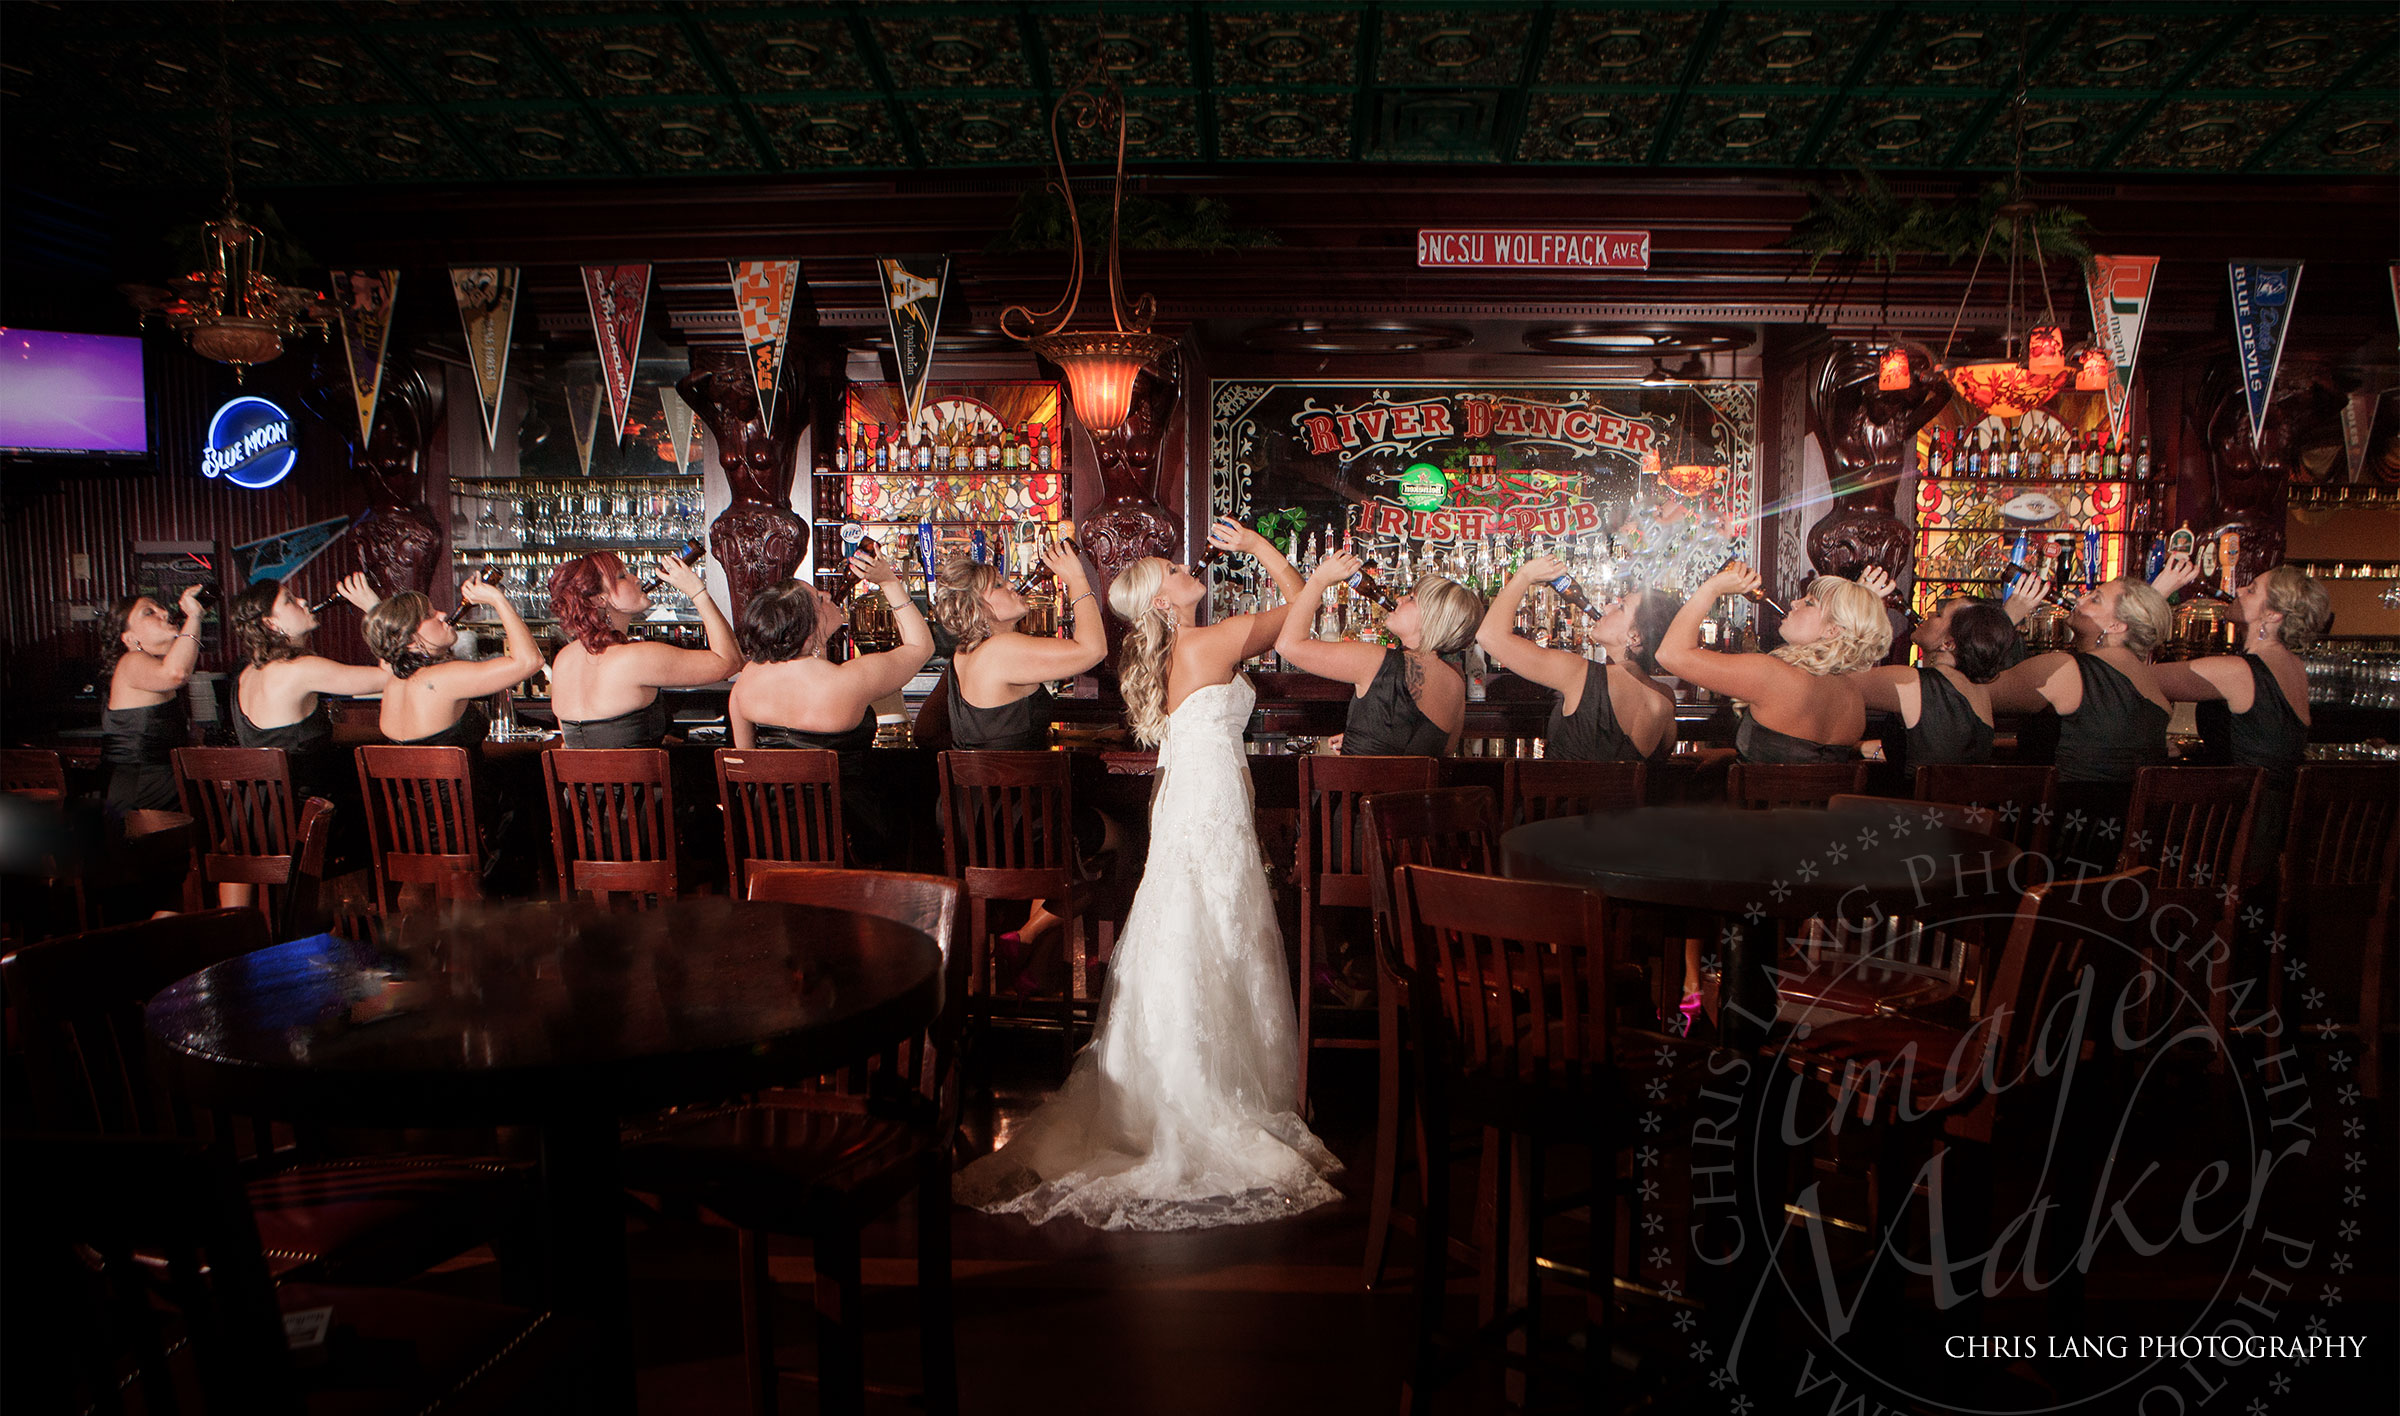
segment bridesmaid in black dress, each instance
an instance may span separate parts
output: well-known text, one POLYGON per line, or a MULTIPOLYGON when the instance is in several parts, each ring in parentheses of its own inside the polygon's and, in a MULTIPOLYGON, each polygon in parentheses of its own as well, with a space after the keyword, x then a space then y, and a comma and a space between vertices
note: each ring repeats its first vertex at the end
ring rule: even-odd
POLYGON ((2236 594, 2237 611, 2246 629, 2243 653, 2156 665, 2158 683, 2170 700, 2195 702, 2205 764, 2258 767, 2266 773, 2256 802, 2247 875, 2254 880, 2271 876, 2287 834, 2291 801, 2311 724, 2305 666, 2298 656, 2317 643, 2331 619, 2330 599, 2322 586, 2298 568, 2284 564, 2252 580, 2236 594))
POLYGON ((2037 655, 2004 672, 1991 684, 1991 698, 1996 709, 2029 712, 2055 708, 2059 728, 2055 758, 2060 786, 2060 823, 2052 845, 2062 876, 2110 870, 2122 845, 2126 812, 2137 771, 2144 766, 2165 765, 2169 701, 2149 656, 2171 621, 2165 599, 2148 584, 2129 576, 2106 582, 2079 598, 2069 618, 2076 648, 2037 655))
POLYGON ((824 748, 839 754, 846 824, 857 865, 884 865, 899 842, 898 819, 865 770, 877 727, 874 704, 903 688, 934 652, 931 631, 889 559, 854 554, 848 564, 853 574, 877 587, 889 603, 902 643, 892 650, 859 655, 838 666, 825 660, 826 645, 845 622, 843 608, 824 592, 803 581, 782 582, 749 597, 740 610, 739 647, 749 661, 729 697, 732 742, 739 748, 824 748))
MULTIPOLYGON (((1485 609, 1478 595, 1443 576, 1426 576, 1386 615, 1385 630, 1400 643, 1398 649, 1350 640, 1326 641, 1313 638, 1307 613, 1286 615, 1275 649, 1284 661, 1316 676, 1348 683, 1354 688, 1338 750, 1345 756, 1401 755, 1439 757, 1453 753, 1464 728, 1465 678, 1449 661, 1472 643, 1485 609)), ((1304 585, 1295 606, 1303 611, 1319 602, 1325 591, 1359 573, 1363 563, 1357 555, 1342 549, 1327 554, 1304 585)))
POLYGON ((115 602, 102 625, 102 669, 109 682, 102 721, 104 763, 109 767, 103 801, 113 810, 172 809, 178 804, 170 753, 189 742, 188 715, 182 694, 198 659, 198 630, 204 615, 199 586, 186 587, 179 600, 180 626, 154 598, 136 595, 115 602))
POLYGON ((1879 662, 1890 647, 1891 625, 1880 597, 1851 580, 1821 575, 1790 608, 1781 625, 1782 645, 1770 653, 1723 653, 1699 647, 1699 627, 1719 598, 1757 590, 1761 578, 1738 560, 1705 581, 1678 612, 1655 656, 1662 667, 1687 682, 1746 702, 1735 738, 1739 757, 1745 763, 1835 763, 1855 761, 1865 726, 1866 704, 1853 675, 1879 662))
POLYGON ((482 700, 533 676, 544 666, 540 650, 527 626, 500 588, 472 579, 460 591, 466 602, 488 606, 497 613, 507 641, 501 657, 466 661, 453 657, 460 635, 446 614, 435 613, 427 596, 410 590, 382 600, 366 617, 362 630, 367 643, 391 675, 379 709, 379 729, 392 744, 403 746, 460 746, 477 755, 489 729, 482 700))
POLYGON ((1552 690, 1557 696, 1549 720, 1546 755, 1553 759, 1588 761, 1642 761, 1665 757, 1674 751, 1676 724, 1672 691, 1657 680, 1658 665, 1653 653, 1681 604, 1665 592, 1649 590, 1608 603, 1590 633, 1608 651, 1605 665, 1570 651, 1543 647, 1519 636, 1513 628, 1519 603, 1534 586, 1566 576, 1569 568, 1554 556, 1528 559, 1495 596, 1477 632, 1477 642, 1493 663, 1552 690))
MULTIPOLYGON (((1921 667, 1881 665, 1854 676, 1870 710, 1896 716, 1901 731, 1884 730, 1885 760, 1899 775, 1903 793, 1919 765, 1986 764, 1992 757, 1994 714, 1987 685, 2024 656, 2017 625, 2041 600, 2038 592, 2018 591, 2004 603, 1964 595, 1947 599, 1911 633, 1911 640, 1922 656, 1921 667)), ((1886 594, 1892 582, 1877 568, 1871 568, 1859 582, 1874 593, 1886 594)))
POLYGON ((672 554, 658 559, 659 578, 688 597, 700 613, 707 642, 705 650, 633 639, 628 630, 652 604, 644 585, 613 552, 598 551, 564 562, 552 572, 549 584, 551 608, 567 640, 551 666, 551 701, 566 749, 660 747, 668 728, 667 706, 659 689, 713 684, 732 678, 744 663, 731 624, 709 596, 700 575, 672 554))
MULTIPOLYGON (((381 692, 390 677, 381 664, 353 665, 310 653, 309 636, 320 626, 316 613, 283 582, 269 578, 250 585, 233 600, 228 616, 235 641, 247 662, 237 678, 231 714, 237 742, 248 748, 280 748, 286 752, 296 806, 310 796, 334 803, 332 856, 340 863, 355 860, 366 839, 355 770, 335 746, 325 696, 356 697, 381 692)), ((345 577, 337 587, 342 598, 369 612, 377 604, 364 572, 345 577)), ((249 904, 253 887, 234 884, 219 886, 220 905, 249 904)))

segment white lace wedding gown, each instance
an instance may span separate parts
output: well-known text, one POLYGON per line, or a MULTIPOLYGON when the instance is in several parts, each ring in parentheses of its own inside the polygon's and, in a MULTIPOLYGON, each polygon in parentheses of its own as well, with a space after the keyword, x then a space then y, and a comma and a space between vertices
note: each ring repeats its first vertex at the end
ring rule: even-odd
POLYGON ((1103 1229, 1169 1230, 1262 1221, 1300 1212, 1339 1196, 1324 1178, 1340 1165, 1297 1115, 1297 1041, 1292 990, 1253 821, 1251 785, 1241 735, 1256 695, 1240 677, 1194 691, 1171 716, 1160 750, 1145 873, 1116 947, 1093 1041, 1077 1057, 1064 1087, 1018 1127, 1002 1148, 961 1171, 954 1190, 960 1202, 1041 1222, 1066 1214, 1103 1229))

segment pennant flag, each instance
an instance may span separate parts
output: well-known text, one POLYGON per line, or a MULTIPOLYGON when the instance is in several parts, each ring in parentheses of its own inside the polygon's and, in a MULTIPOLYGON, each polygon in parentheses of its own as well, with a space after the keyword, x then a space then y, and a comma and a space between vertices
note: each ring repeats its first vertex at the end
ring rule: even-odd
POLYGON ((2349 480, 2355 482, 2362 479, 2378 409, 2391 384, 2385 377, 2369 377, 2360 388, 2349 394, 2341 411, 2341 423, 2349 480))
POLYGON ((352 518, 343 515, 234 546, 235 564, 245 584, 253 584, 265 579, 288 580, 335 542, 352 525, 352 518))
POLYGON ((672 384, 661 384, 658 388, 664 419, 667 425, 679 472, 690 466, 695 412, 672 384))
POLYGON ((584 266, 581 273, 600 353, 600 359, 617 437, 622 440, 627 420, 651 274, 650 265, 584 266))
POLYGON ((728 262, 744 343, 750 354, 764 431, 771 435, 779 373, 801 276, 801 263, 796 259, 728 262))
POLYGON ((948 256, 930 255, 879 259, 878 264, 905 405, 907 425, 914 426, 920 411, 923 393, 928 378, 949 267, 948 256))
POLYGON ((591 474, 591 463, 602 393, 601 384, 568 383, 565 390, 569 412, 569 420, 581 471, 587 476, 591 474))
POLYGON ((2243 387, 2248 402, 2254 445, 2262 432, 2278 368, 2291 305, 2304 263, 2229 262, 2236 339, 2243 387))
POLYGON ((451 267, 450 276, 465 335, 469 365, 475 377, 487 431, 487 447, 494 447, 513 329, 520 272, 516 267, 451 267))
POLYGON ((2106 391, 2112 437, 2122 435, 2129 406, 2129 394, 2158 261, 2156 257, 2095 255, 2087 272, 2087 288, 2095 335, 2112 362, 2112 374, 2106 391))
POLYGON ((362 448, 371 440, 373 420, 387 351, 399 269, 354 271, 336 270, 330 273, 341 323, 353 393, 357 402, 362 448))

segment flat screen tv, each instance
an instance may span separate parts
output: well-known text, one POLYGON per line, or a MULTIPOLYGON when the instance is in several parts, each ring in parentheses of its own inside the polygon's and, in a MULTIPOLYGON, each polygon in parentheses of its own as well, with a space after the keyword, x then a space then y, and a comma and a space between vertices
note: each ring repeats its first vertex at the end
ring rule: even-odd
POLYGON ((152 450, 140 338, 82 334, 0 327, 0 453, 103 458, 146 458, 152 450))

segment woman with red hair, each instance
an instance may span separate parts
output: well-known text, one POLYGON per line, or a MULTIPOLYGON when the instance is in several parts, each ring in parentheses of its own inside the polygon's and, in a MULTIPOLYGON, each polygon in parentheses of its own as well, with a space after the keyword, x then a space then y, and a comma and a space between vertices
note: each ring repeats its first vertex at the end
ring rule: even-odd
POLYGON ((552 610, 567 640, 551 665, 552 703, 567 748, 656 747, 668 729, 667 707, 658 690, 721 682, 744 665, 730 624, 708 595, 699 574, 672 554, 657 561, 661 579, 688 597, 701 613, 708 648, 692 649, 631 639, 629 626, 652 605, 647 591, 615 553, 598 550, 559 565, 549 579, 552 610))

